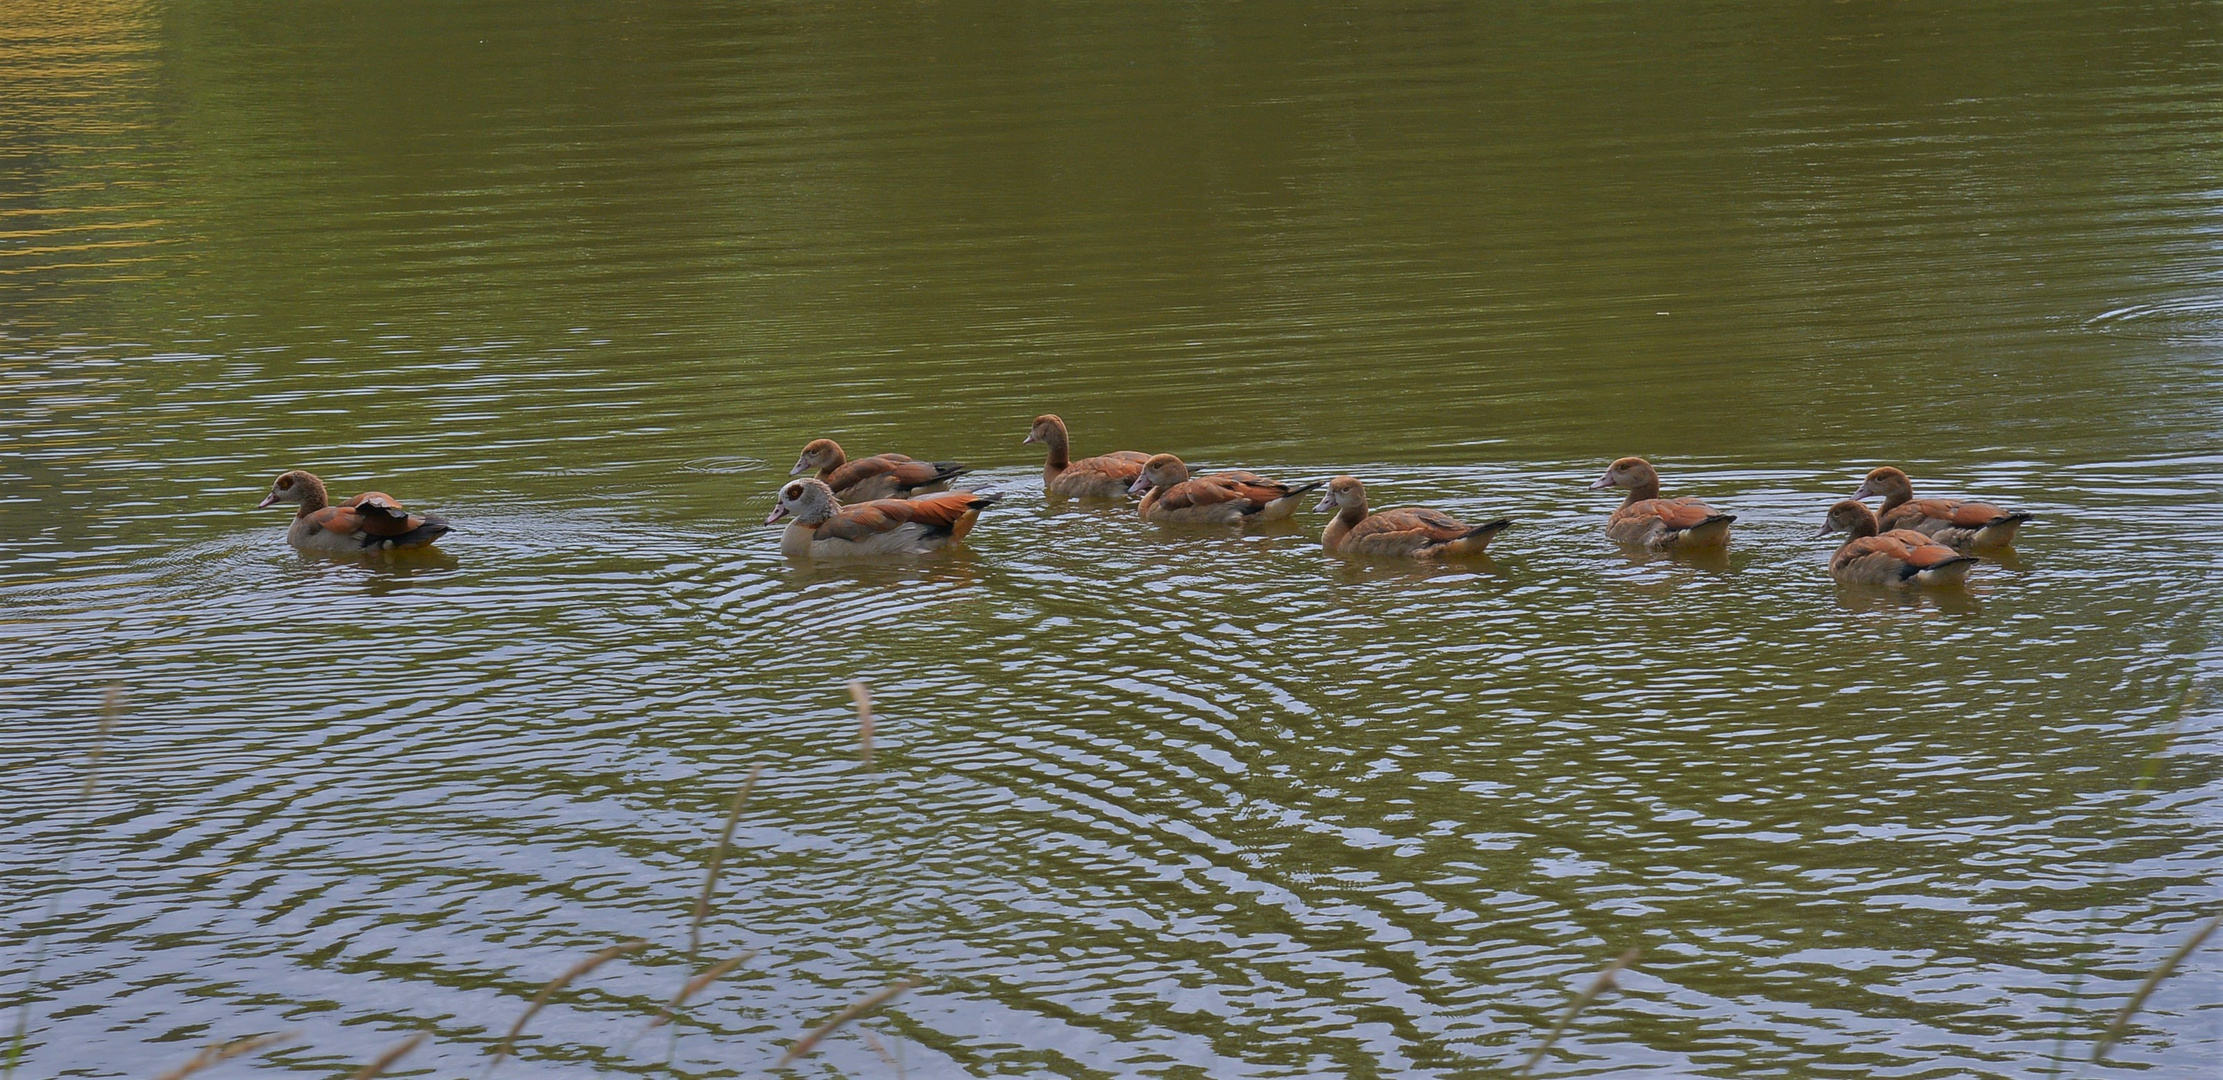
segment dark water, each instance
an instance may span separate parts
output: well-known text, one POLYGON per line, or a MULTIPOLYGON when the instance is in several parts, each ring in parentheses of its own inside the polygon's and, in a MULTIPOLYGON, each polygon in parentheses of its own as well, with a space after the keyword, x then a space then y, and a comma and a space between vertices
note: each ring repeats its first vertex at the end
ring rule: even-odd
MULTIPOLYGON (((827 1043, 804 1076, 1486 1076, 1510 1073, 1593 973, 1629 947, 1644 954, 1546 1058, 1547 1075, 2041 1076, 2091 1044, 2142 979, 2222 903, 2217 510, 2223 503, 2223 31, 2215 6, 2158 4, 1175 8, 57 3, 0 7, 0 876, 0 995, 29 1012, 24 1076, 154 1076, 210 1042, 287 1031, 291 1046, 204 1075, 343 1074, 415 1030, 434 1035, 397 1073, 474 1074, 539 986, 594 949, 634 936, 653 944, 587 976, 533 1019, 507 1074, 759 1076, 796 1035, 899 978, 921 985, 827 1043), (1360 474, 1377 500, 1519 519, 1487 562, 1443 571, 1340 562, 1318 551, 1319 516, 1250 535, 1148 528, 1120 508, 1045 503, 1027 422, 1062 412, 1082 454, 1131 447, 1294 478, 1360 474), (960 556, 895 566, 795 566, 759 521, 804 441, 967 461, 1006 496, 960 556), (1820 515, 1878 462, 1905 465, 1924 494, 1976 494, 2041 516, 1965 593, 1891 597, 1832 586, 1820 515), (260 493, 290 466, 449 514, 445 556, 355 566, 295 557, 260 493), (1605 542, 1591 477, 1626 452, 1741 517, 1726 565, 1630 560, 1605 542), (630 1039, 686 976, 689 913, 731 792, 761 765, 696 962, 760 950, 704 996, 681 1035, 630 1039), (875 762, 860 764, 849 679, 880 699, 875 762)), ((2210 943, 2158 989, 2107 1063, 2071 1073, 2201 1076, 2223 1065, 2223 947, 2210 943)))

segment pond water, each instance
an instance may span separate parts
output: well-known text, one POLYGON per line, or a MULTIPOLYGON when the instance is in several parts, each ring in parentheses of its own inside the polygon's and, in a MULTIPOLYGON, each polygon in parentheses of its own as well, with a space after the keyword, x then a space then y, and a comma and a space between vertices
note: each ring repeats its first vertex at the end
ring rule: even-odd
POLYGON ((0 9, 0 877, 0 996, 27 1025, 23 1076, 154 1076, 212 1042, 283 1032, 293 1041, 203 1075, 342 1074, 418 1030, 432 1033, 394 1075, 478 1073, 542 984, 612 942, 651 943, 556 994, 516 1041, 510 1076, 760 1076, 795 1037, 891 982, 918 985, 824 1043, 803 1076, 1506 1076, 1615 956, 1642 951, 1545 1056, 1539 1075, 2034 1076, 2197 1074, 2223 1067, 2223 946, 2196 952, 2153 994, 2104 1065, 2080 1064, 2118 1007, 2223 901, 2218 523, 2223 497, 2223 20, 2207 5, 1723 5, 1163 7, 306 4, 67 0, 0 9), (1142 525, 1126 507, 1046 501, 1028 422, 1051 410, 1070 420, 1079 454, 1133 448, 1298 480, 1358 474, 1377 500, 1517 519, 1484 562, 1435 570, 1336 560, 1319 551, 1320 514, 1246 534, 1142 525), (795 453, 813 437, 973 465, 972 486, 1004 493, 961 554, 887 565, 796 565, 761 523, 795 453), (1977 495, 2039 516, 1965 591, 1894 596, 1834 586, 1820 517, 1876 463, 1907 467, 1922 494, 1977 495), (288 467, 445 513, 459 526, 434 555, 350 564, 295 556, 258 497, 288 467), (1740 517, 1725 561, 1631 559, 1601 534, 1612 498, 1585 485, 1622 453, 1740 517), (760 766, 692 961, 689 922, 732 794, 760 766), (635 1036, 693 969, 748 950, 670 1035, 635 1036), (878 700, 872 761, 863 762, 850 679, 878 700))

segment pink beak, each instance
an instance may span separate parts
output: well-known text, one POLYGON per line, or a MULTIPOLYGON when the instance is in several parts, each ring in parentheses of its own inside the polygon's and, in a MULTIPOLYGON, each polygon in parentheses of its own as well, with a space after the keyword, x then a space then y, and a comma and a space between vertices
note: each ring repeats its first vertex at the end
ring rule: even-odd
POLYGON ((266 508, 272 505, 278 501, 278 496, 276 492, 272 491, 263 498, 257 505, 256 509, 266 508))
POLYGON ((788 513, 788 509, 783 505, 776 507, 766 519, 766 524, 770 524, 775 523, 788 513))
POLYGON ((1040 441, 1031 431, 1030 434, 1022 440, 1022 445, 1035 443, 1040 441))
POLYGON ((1141 495, 1148 492, 1153 486, 1151 481, 1147 474, 1137 477, 1128 490, 1129 495, 1141 495))
POLYGON ((1593 482, 1589 487, 1594 490, 1611 488, 1616 486, 1612 481, 1610 473, 1593 482))

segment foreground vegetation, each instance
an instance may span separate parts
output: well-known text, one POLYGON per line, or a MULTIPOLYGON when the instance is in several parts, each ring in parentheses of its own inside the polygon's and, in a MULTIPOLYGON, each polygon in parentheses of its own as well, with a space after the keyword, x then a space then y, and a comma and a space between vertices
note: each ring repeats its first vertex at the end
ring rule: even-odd
MULTIPOLYGON (((702 930, 717 898, 720 879, 737 825, 763 769, 755 766, 733 795, 721 829, 706 856, 704 879, 693 900, 684 955, 689 976, 621 1049, 628 1049, 642 1037, 667 1026, 673 1053, 689 1007, 711 991, 719 980, 756 956, 755 949, 702 965, 702 930)), ((569 986, 609 963, 649 948, 649 940, 631 939, 611 944, 579 960, 540 988, 494 1047, 481 1077, 491 1077, 512 1054, 533 1018, 569 986)), ((2085 1063, 2099 1063, 2117 1045, 2152 993, 2223 926, 2223 913, 2201 923, 2134 991, 2095 1040, 2085 1063)), ((1616 977, 1640 960, 1640 950, 1630 949, 1604 968, 1579 992, 1510 1075, 1528 1077, 1586 1009, 1617 987, 1616 977)), ((771 1068, 779 1071, 812 1054, 825 1039, 922 984, 907 977, 868 993, 793 1040, 771 1068)), ((33 1001, 43 987, 39 972, 60 900, 52 897, 36 936, 29 979, 0 1072, 0 1080, 13 1080, 28 1046, 33 1001)), ((254 1035, 207 1046, 186 1061, 160 1075, 158 1080, 182 1080, 219 1064, 295 1043, 294 1035, 279 1033, 254 1035)), ((110 688, 96 735, 86 757, 78 801, 88 804, 97 789, 99 765, 121 706, 120 690, 110 688)), ((2068 1051, 2083 980, 2079 969, 2063 1010, 2047 1076, 2061 1076, 2071 1062, 2068 1051)), ((432 1039, 428 1031, 405 1037, 349 1075, 355 1080, 370 1080, 393 1068, 432 1039)), ((870 693, 861 682, 848 687, 857 705, 860 760, 868 766, 872 762, 875 719, 870 693)), ((2132 793, 2148 787, 2174 728, 2160 737, 2132 793)), ((868 1031, 860 1028, 865 1043, 901 1076, 902 1062, 868 1031)))

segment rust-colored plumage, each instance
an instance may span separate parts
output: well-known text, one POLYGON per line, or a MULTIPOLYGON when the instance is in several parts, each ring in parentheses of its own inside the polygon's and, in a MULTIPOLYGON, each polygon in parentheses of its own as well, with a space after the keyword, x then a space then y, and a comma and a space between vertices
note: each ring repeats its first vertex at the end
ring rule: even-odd
POLYGON ((1134 451, 1122 451, 1076 460, 1070 458, 1070 440, 1065 422, 1056 414, 1044 414, 1036 418, 1023 444, 1044 444, 1048 448, 1043 480, 1046 493, 1069 497, 1118 499, 1125 496, 1149 459, 1148 455, 1134 451))
POLYGON ((289 543, 297 549, 325 554, 359 554, 366 551, 411 549, 428 546, 453 528, 440 515, 411 513, 391 496, 379 491, 364 492, 332 506, 326 485, 312 473, 295 469, 279 475, 257 509, 286 502, 297 506, 296 516, 286 535, 289 543))
POLYGON ((1726 546, 1730 538, 1729 527, 1736 515, 1720 513, 1695 498, 1661 498, 1657 471, 1643 458, 1627 457, 1616 460, 1591 487, 1595 489, 1622 488, 1629 492, 1624 501, 1609 517, 1606 530, 1610 539, 1662 551, 1726 546))
POLYGON ((1162 523, 1238 524, 1286 519, 1295 512, 1303 494, 1321 486, 1322 480, 1293 486, 1239 470, 1191 478, 1185 464, 1173 454, 1160 454, 1150 458, 1129 491, 1143 496, 1137 511, 1144 520, 1162 523))
POLYGON ((851 503, 890 498, 902 498, 945 489, 951 479, 970 470, 958 462, 922 462, 898 453, 884 453, 849 461, 840 445, 831 439, 817 439, 806 445, 791 475, 817 470, 817 478, 826 483, 837 498, 851 503))
POLYGON ((1844 500, 1832 506, 1817 537, 1846 532, 1849 538, 1830 559, 1831 575, 1838 580, 1853 583, 1900 586, 1909 585, 1961 585, 1979 560, 1939 543, 1923 533, 1905 529, 1879 530, 1878 520, 1857 500, 1844 500))
POLYGON ((1884 500, 1876 515, 1882 529, 1909 529, 1926 535, 1940 543, 1962 550, 1998 548, 2012 545, 2019 525, 2035 516, 2026 512, 2009 511, 1987 503, 1944 499, 1915 499, 1908 474, 1898 468, 1886 466, 1872 470, 1852 497, 1856 500, 1878 495, 1884 500))
POLYGON ((812 478, 788 483, 766 523, 792 518, 782 537, 782 551, 792 556, 895 555, 923 554, 958 543, 974 528, 980 511, 1000 500, 998 495, 956 491, 928 494, 909 499, 884 499, 843 506, 823 481, 812 478))
POLYGON ((1483 555, 1490 541, 1512 523, 1507 517, 1476 525, 1464 523, 1433 509, 1409 507, 1369 512, 1363 484, 1354 477, 1342 476, 1331 479, 1317 510, 1337 512, 1323 534, 1323 547, 1331 553, 1440 560, 1483 555))

